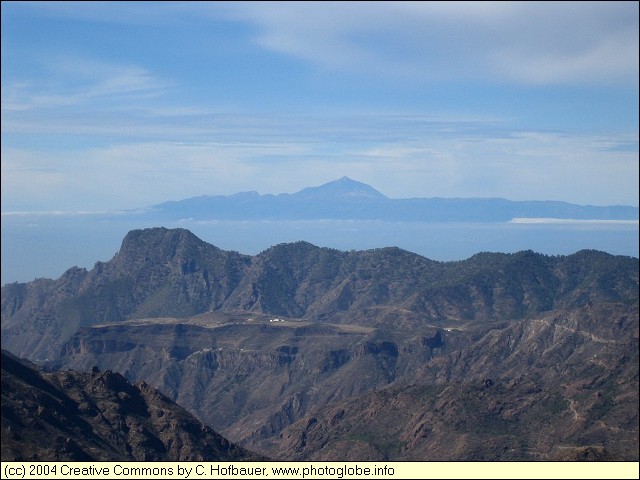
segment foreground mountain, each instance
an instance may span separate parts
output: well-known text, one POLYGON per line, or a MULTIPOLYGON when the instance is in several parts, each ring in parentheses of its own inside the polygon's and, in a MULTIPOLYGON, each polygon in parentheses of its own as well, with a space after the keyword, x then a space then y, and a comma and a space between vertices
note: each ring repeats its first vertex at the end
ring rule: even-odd
POLYGON ((317 187, 309 187, 293 194, 261 195, 256 192, 245 192, 227 196, 202 196, 176 201, 165 202, 154 206, 145 213, 147 217, 163 220, 188 218, 202 220, 222 219, 227 220, 303 220, 336 219, 439 222, 506 222, 516 218, 541 218, 619 220, 639 220, 639 208, 629 206, 585 206, 556 201, 511 201, 499 198, 427 198, 391 199, 366 184, 344 177, 317 187))
POLYGON ((145 383, 131 385, 119 373, 107 372, 78 373, 73 371, 55 372, 43 372, 35 366, 2 350, 2 445, 1 456, 3 461, 200 461, 256 461, 262 458, 234 445, 208 427, 204 426, 185 410, 145 383))
POLYGON ((217 249, 186 231, 159 228, 129 232, 113 260, 97 263, 91 271, 72 269, 59 278, 2 287, 2 348, 57 368, 114 370, 133 381, 145 380, 232 441, 276 459, 374 460, 569 459, 583 458, 638 459, 638 259, 588 251, 553 258, 528 251, 511 254, 482 253, 461 262, 438 262, 395 248, 345 252, 313 246, 305 242, 277 245, 253 257, 217 249))

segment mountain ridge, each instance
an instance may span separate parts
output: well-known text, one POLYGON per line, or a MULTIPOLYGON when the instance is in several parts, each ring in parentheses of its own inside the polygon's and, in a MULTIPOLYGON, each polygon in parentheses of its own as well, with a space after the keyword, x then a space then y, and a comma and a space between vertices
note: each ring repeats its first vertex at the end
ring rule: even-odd
POLYGON ((617 267, 624 276, 614 285, 596 290, 606 298, 617 299, 629 293, 637 279, 637 259, 613 256, 602 252, 582 251, 570 256, 551 257, 526 251, 510 254, 481 254, 460 262, 437 262, 407 251, 394 248, 347 252, 319 247, 303 242, 276 245, 253 257, 221 250, 201 240, 186 229, 151 228, 131 231, 123 240, 121 249, 109 262, 97 262, 91 271, 72 267, 57 280, 40 280, 26 284, 12 284, 2 287, 2 346, 17 340, 22 346, 14 353, 31 359, 34 351, 54 358, 61 342, 47 336, 46 331, 56 332, 62 341, 82 325, 145 317, 184 317, 212 310, 243 310, 319 320, 330 317, 341 323, 360 323, 366 320, 365 312, 374 306, 391 304, 411 312, 414 317, 443 321, 452 308, 461 319, 490 318, 498 312, 517 316, 582 301, 571 294, 581 284, 568 282, 551 268, 576 269, 571 281, 589 281, 580 265, 588 262, 605 265, 605 278, 616 274, 617 267), (59 326, 25 336, 21 334, 26 320, 59 326), (497 300, 494 292, 501 292, 497 300))

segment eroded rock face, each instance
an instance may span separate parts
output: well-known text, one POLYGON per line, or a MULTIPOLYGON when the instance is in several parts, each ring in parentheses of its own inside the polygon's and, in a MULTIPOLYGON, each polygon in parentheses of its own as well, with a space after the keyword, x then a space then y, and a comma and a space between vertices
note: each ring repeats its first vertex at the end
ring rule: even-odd
POLYGON ((116 460, 137 461, 200 461, 217 460, 230 461, 253 460, 262 458, 233 444, 200 422, 185 410, 145 383, 131 384, 121 375, 110 371, 104 372, 79 373, 71 371, 45 372, 3 351, 2 360, 2 461, 112 461, 116 460))

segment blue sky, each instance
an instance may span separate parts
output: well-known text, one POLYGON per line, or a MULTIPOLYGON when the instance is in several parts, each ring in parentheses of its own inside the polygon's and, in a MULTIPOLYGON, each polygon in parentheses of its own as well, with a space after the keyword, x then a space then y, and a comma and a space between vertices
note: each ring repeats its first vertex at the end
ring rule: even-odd
POLYGON ((255 190, 261 193, 293 192, 345 176, 370 184, 389 197, 500 197, 516 200, 556 200, 595 205, 638 205, 638 2, 194 2, 2 2, 2 212, 98 211, 142 207, 172 199, 255 190))

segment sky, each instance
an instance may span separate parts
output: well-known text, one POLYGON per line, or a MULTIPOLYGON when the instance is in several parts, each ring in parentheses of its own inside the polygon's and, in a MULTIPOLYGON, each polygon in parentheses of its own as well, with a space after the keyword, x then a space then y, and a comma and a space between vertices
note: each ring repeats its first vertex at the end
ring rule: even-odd
POLYGON ((1 196, 1 212, 96 212, 135 208, 201 195, 226 195, 244 191, 291 193, 346 176, 368 184, 391 198, 432 197, 499 197, 515 200, 558 200, 585 205, 638 205, 639 2, 65 2, 2 2, 1 28, 1 196))

